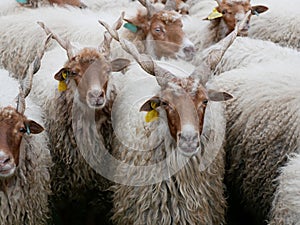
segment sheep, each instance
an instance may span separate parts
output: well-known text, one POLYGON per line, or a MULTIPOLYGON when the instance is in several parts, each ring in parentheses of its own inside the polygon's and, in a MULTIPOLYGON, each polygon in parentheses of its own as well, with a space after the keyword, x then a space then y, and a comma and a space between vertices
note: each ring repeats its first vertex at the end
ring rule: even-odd
MULTIPOLYGON (((102 165, 106 165, 109 163, 102 159, 106 153, 110 151, 111 147, 110 139, 111 133, 110 116, 109 112, 110 104, 110 98, 113 94, 108 91, 109 86, 108 82, 112 71, 119 71, 125 68, 129 64, 129 60, 123 59, 109 60, 110 46, 111 39, 106 36, 102 45, 98 49, 86 47, 76 51, 73 45, 68 41, 55 34, 44 24, 40 22, 40 26, 44 29, 47 34, 52 34, 54 39, 66 50, 68 58, 63 68, 57 71, 57 63, 61 64, 65 57, 58 49, 54 49, 46 53, 43 64, 47 65, 40 70, 35 77, 34 89, 32 91, 33 97, 45 110, 45 124, 46 128, 49 133, 54 166, 52 172, 52 190, 55 194, 52 199, 55 211, 64 215, 57 215, 65 219, 65 223, 69 224, 72 219, 74 213, 71 208, 73 201, 78 201, 81 206, 82 210, 86 210, 93 214, 98 209, 97 214, 102 213, 107 213, 109 205, 109 199, 110 191, 107 190, 111 183, 103 174, 96 170, 92 163, 93 161, 102 165), (57 91, 57 83, 47 81, 51 78, 46 75, 52 72, 55 74, 54 77, 59 83, 60 92, 57 91), (81 127, 84 122, 91 123, 86 127, 81 127), (99 139, 93 138, 96 134, 99 135, 99 139), (54 69, 52 61, 56 61, 54 69), (96 128, 92 129, 94 124, 96 124, 96 128)), ((106 214, 102 219, 103 223, 110 224, 106 214)), ((82 211, 83 217, 88 217, 86 211, 82 211)), ((120 27, 120 19, 116 27, 120 27)))
POLYGON ((1 93, 0 94, 1 101, 0 116, 0 206, 0 223, 7 225, 26 225, 47 224, 49 217, 49 210, 48 197, 51 193, 50 184, 50 171, 52 164, 52 160, 48 146, 48 136, 45 132, 41 133, 44 129, 40 124, 42 121, 42 110, 31 99, 27 98, 27 107, 25 111, 25 97, 29 94, 30 88, 30 80, 32 80, 32 75, 36 72, 43 53, 41 53, 30 66, 28 73, 20 89, 17 108, 13 107, 13 100, 18 89, 18 82, 12 78, 8 76, 8 72, 4 70, 0 70, 1 81, 0 86, 1 93))
POLYGON ((149 54, 156 59, 159 59, 163 57, 182 58, 188 61, 192 59, 195 53, 194 45, 185 35, 182 29, 182 25, 181 16, 177 12, 171 11, 169 7, 173 3, 166 3, 165 7, 161 10, 156 8, 147 0, 140 0, 138 1, 146 7, 146 11, 138 11, 135 17, 124 19, 128 22, 124 25, 128 28, 122 32, 122 36, 130 41, 134 42, 138 47, 140 51, 149 54), (145 43, 141 43, 142 40, 145 43))
MULTIPOLYGON (((115 39, 120 41, 122 47, 132 55, 146 72, 154 75, 156 79, 152 79, 135 70, 126 71, 126 86, 119 90, 112 111, 112 120, 115 131, 113 155, 119 160, 114 177, 116 183, 113 187, 114 193, 114 214, 112 218, 116 224, 224 224, 224 213, 226 202, 223 192, 223 181, 225 157, 222 145, 225 132, 225 121, 223 115, 223 106, 217 101, 225 101, 233 98, 229 93, 210 90, 215 86, 205 87, 206 80, 197 78, 198 72, 211 74, 228 47, 233 41, 238 32, 238 27, 225 39, 211 51, 207 58, 191 76, 183 77, 177 77, 167 70, 159 66, 147 55, 140 55, 134 45, 127 41, 121 39, 117 33, 101 22, 115 39), (146 115, 139 112, 137 111, 146 111, 146 115)), ((247 22, 245 17, 243 23, 247 22)))
POLYGON ((300 213, 296 206, 298 200, 296 194, 291 202, 289 198, 290 192, 287 185, 288 179, 282 171, 289 171, 289 157, 298 153, 299 145, 299 133, 300 129, 298 125, 300 112, 299 103, 299 88, 300 78, 298 74, 299 56, 297 57, 276 58, 272 60, 225 72, 216 77, 213 83, 225 91, 235 96, 235 101, 226 101, 226 113, 227 125, 225 149, 227 156, 227 172, 225 178, 228 191, 232 199, 238 199, 243 206, 238 205, 239 209, 243 208, 252 213, 257 220, 254 224, 262 224, 267 220, 269 224, 297 224, 300 213))
MULTIPOLYGON (((1 37, 0 50, 0 63, 2 67, 8 70, 13 74, 24 74, 29 61, 33 60, 37 50, 35 46, 42 40, 43 34, 35 24, 37 20, 43 21, 49 25, 51 29, 55 29, 60 36, 79 42, 80 44, 95 45, 103 40, 102 35, 104 31, 100 28, 98 23, 99 15, 87 10, 82 10, 71 8, 54 8, 41 8, 33 13, 27 11, 18 15, 2 17, 0 23, 2 28, 0 32, 1 37), (61 23, 62 19, 62 15, 64 23, 61 23)), ((162 56, 174 56, 174 52, 179 57, 190 59, 193 55, 194 51, 192 43, 185 37, 182 31, 180 18, 173 23, 169 23, 168 25, 164 25, 164 18, 158 21, 157 17, 163 12, 154 13, 157 18, 152 20, 152 25, 156 25, 162 27, 161 29, 166 29, 170 26, 172 28, 166 37, 168 39, 161 39, 160 35, 154 37, 149 33, 147 37, 147 52, 154 54, 155 58, 162 56), (156 53, 155 46, 161 46, 161 41, 166 41, 163 50, 156 53), (165 47, 171 45, 171 50, 165 47), (175 36, 173 29, 178 32, 175 36), (156 39, 153 41, 150 39, 156 39)), ((141 31, 134 33, 122 27, 125 36, 129 38, 145 39, 146 35, 141 31)), ((101 13, 101 18, 112 23, 111 18, 117 17, 120 12, 113 10, 105 13, 101 13)), ((121 57, 119 51, 111 51, 115 57, 121 57)), ((171 16, 180 16, 173 12, 165 14, 171 16)), ((154 11, 153 7, 149 6, 153 14, 154 11)), ((117 46, 111 48, 117 50, 117 46)), ((139 44, 145 48, 144 44, 139 44)), ((127 9, 128 12, 133 9, 127 9)), ((53 45, 48 48, 53 48, 53 45)))
POLYGON ((253 38, 272 41, 282 46, 285 46, 299 50, 300 50, 300 41, 299 37, 300 35, 299 22, 299 18, 295 10, 296 7, 297 9, 298 1, 289 1, 289 5, 282 1, 275 0, 269 2, 270 12, 260 18, 253 18, 251 28, 249 31, 249 36, 253 38))
MULTIPOLYGON (((100 29, 98 23, 99 15, 96 14, 88 10, 83 10, 72 8, 43 7, 33 11, 23 11, 22 13, 15 15, 10 15, 2 17, 0 21, 2 30, 0 32, 1 39, 0 50, 0 63, 2 67, 11 72, 14 76, 26 73, 26 68, 29 62, 33 60, 38 50, 36 46, 43 40, 44 34, 43 32, 36 23, 38 21, 43 21, 48 24, 50 28, 58 31, 58 34, 65 38, 71 39, 83 45, 94 46, 103 41, 103 30, 100 29), (63 19, 64 23, 61 22, 63 19)), ((112 12, 104 13, 101 16, 109 21, 113 22, 110 17, 115 14, 112 12)), ((49 44, 47 50, 50 50, 54 48, 55 44, 49 44)), ((114 15, 117 17, 119 13, 114 15)))
MULTIPOLYGON (((189 34, 198 51, 200 51, 208 47, 222 39, 231 32, 234 28, 236 23, 242 20, 246 13, 250 10, 252 15, 256 14, 257 15, 262 13, 268 10, 267 6, 259 5, 252 6, 249 0, 216 0, 218 6, 214 8, 212 13, 205 18, 203 18, 203 12, 207 12, 208 6, 212 10, 211 6, 213 1, 209 2, 204 1, 204 5, 201 1, 192 6, 190 10, 192 15, 196 21, 187 20, 184 24, 187 27, 185 31, 189 34), (201 28, 196 30, 194 28, 196 26, 201 28), (208 21, 201 21, 202 18, 208 21), (193 15, 196 11, 197 15, 193 15), (195 6, 196 10, 193 9, 195 6)), ((250 25, 251 14, 246 24, 239 34, 241 36, 247 36, 250 25)))
MULTIPOLYGON (((237 37, 235 41, 225 54, 215 71, 216 76, 217 75, 230 70, 239 68, 250 67, 250 65, 254 65, 258 63, 261 64, 276 60, 286 60, 287 58, 291 60, 294 58, 300 57, 299 52, 293 49, 288 48, 279 46, 273 42, 254 39, 247 37, 237 37)), ((194 61, 198 61, 201 60, 200 54, 194 61)))
POLYGON ((0 3, 0 16, 6 16, 6 15, 19 13, 23 11, 27 8, 32 8, 43 7, 52 5, 56 5, 61 6, 70 5, 74 7, 82 8, 86 8, 86 5, 78 0, 14 0, 16 1, 10 0, 2 0, 0 3))

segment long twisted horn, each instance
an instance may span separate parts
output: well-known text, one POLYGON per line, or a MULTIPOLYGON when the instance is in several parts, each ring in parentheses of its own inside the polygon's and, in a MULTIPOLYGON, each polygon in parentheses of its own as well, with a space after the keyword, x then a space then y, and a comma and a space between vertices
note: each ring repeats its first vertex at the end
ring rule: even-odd
POLYGON ((69 40, 65 40, 60 37, 56 34, 51 31, 43 22, 38 21, 37 23, 43 28, 46 34, 52 34, 52 38, 56 40, 62 48, 63 48, 67 51, 67 55, 69 60, 74 56, 73 49, 74 51, 74 47, 71 44, 69 40))
POLYGON ((20 82, 19 93, 17 97, 17 111, 21 113, 22 114, 24 114, 25 108, 26 108, 25 99, 29 94, 32 87, 33 75, 39 70, 44 53, 46 49, 47 45, 52 37, 52 34, 49 34, 45 39, 43 43, 43 45, 41 49, 37 54, 37 55, 34 60, 29 66, 27 71, 27 75, 20 82))
MULTIPOLYGON (((106 31, 104 34, 104 39, 100 46, 99 45, 99 50, 105 57, 105 58, 109 59, 110 55, 110 49, 111 51, 110 45, 113 39, 111 35, 106 31)), ((125 13, 126 12, 122 12, 121 15, 113 25, 111 29, 116 31, 120 29, 122 25, 125 13)), ((106 24, 106 26, 110 26, 108 25, 106 24)))
POLYGON ((119 37, 119 35, 117 31, 112 29, 108 24, 103 21, 99 21, 99 23, 104 26, 112 37, 113 38, 120 43, 121 47, 128 53, 132 55, 133 57, 142 68, 148 73, 156 77, 157 81, 160 86, 165 86, 169 80, 170 80, 176 77, 170 72, 164 69, 157 65, 149 55, 144 54, 140 54, 135 45, 129 41, 126 40, 119 37))
POLYGON ((156 12, 157 11, 153 5, 149 0, 137 0, 147 9, 147 13, 148 19, 151 19, 152 17, 156 12))
MULTIPOLYGON (((251 9, 250 11, 248 11, 243 19, 240 23, 236 24, 235 29, 228 35, 223 39, 216 44, 209 48, 206 52, 206 57, 204 57, 204 59, 203 63, 198 66, 192 76, 199 76, 200 73, 202 77, 207 77, 211 75, 221 60, 224 55, 226 51, 232 44, 236 38, 240 30, 243 29, 248 18, 251 13, 251 9)), ((207 79, 203 82, 207 81, 208 77, 207 79)))
POLYGON ((176 6, 177 2, 176 4, 176 0, 167 0, 166 4, 165 5, 164 10, 172 11, 170 10, 176 10, 177 7, 176 6))
POLYGON ((215 0, 219 6, 221 5, 222 1, 223 0, 215 0))

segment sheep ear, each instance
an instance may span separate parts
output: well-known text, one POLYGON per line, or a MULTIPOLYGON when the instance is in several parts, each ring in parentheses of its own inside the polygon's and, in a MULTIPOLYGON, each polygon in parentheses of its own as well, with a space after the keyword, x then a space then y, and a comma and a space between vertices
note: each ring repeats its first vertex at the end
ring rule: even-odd
POLYGON ((216 102, 222 101, 226 101, 233 98, 233 96, 228 93, 224 92, 220 92, 213 90, 208 90, 208 96, 210 101, 218 101, 216 102))
POLYGON ((68 76, 69 70, 65 68, 63 68, 57 72, 54 76, 54 79, 59 81, 63 81, 66 80, 67 76, 68 76))
POLYGON ((128 22, 123 25, 126 29, 127 29, 134 33, 135 33, 140 29, 142 29, 145 34, 149 28, 149 26, 147 16, 141 15, 139 12, 137 16, 137 17, 130 19, 125 19, 124 17, 124 21, 128 22))
POLYGON ((252 6, 251 11, 252 15, 256 15, 266 12, 268 9, 268 7, 261 5, 255 5, 257 6, 252 6))
POLYGON ((142 112, 140 111, 144 111, 149 112, 153 110, 157 107, 160 106, 161 102, 159 98, 160 97, 154 96, 156 97, 153 97, 144 103, 141 107, 139 111, 142 112))
POLYGON ((112 61, 111 62, 112 71, 114 72, 118 72, 121 71, 129 66, 131 61, 127 59, 122 58, 118 58, 112 61))
POLYGON ((32 120, 26 120, 25 123, 27 129, 27 133, 30 134, 30 133, 35 134, 41 133, 44 129, 41 125, 36 122, 32 120))

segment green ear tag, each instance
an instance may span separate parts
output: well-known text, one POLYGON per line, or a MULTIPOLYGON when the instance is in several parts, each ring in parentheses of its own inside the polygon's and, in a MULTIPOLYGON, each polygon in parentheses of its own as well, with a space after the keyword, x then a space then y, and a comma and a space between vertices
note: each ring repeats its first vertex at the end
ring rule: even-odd
POLYGON ((28 4, 28 1, 26 0, 16 0, 18 3, 23 4, 28 4))
POLYGON ((133 25, 135 24, 130 23, 126 23, 125 22, 124 27, 134 33, 136 33, 138 29, 137 26, 133 25))

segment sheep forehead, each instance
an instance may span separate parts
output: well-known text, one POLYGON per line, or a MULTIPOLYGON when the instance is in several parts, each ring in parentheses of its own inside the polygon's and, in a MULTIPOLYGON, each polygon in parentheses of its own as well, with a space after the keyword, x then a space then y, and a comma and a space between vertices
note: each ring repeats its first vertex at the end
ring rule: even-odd
POLYGON ((22 115, 16 111, 16 109, 12 107, 9 106, 1 109, 0 110, 0 121, 7 119, 19 120, 23 120, 25 117, 26 116, 22 115))
POLYGON ((248 3, 251 1, 247 0, 225 0, 224 3, 232 4, 239 3, 248 3))
POLYGON ((190 77, 189 77, 185 79, 174 79, 170 82, 168 84, 167 90, 172 92, 176 96, 184 95, 184 96, 188 95, 193 96, 200 93, 201 92, 205 93, 204 90, 204 89, 200 83, 200 80, 198 79, 194 79, 190 77))
POLYGON ((165 22, 165 23, 169 23, 169 22, 173 23, 180 19, 181 19, 181 15, 178 13, 174 11, 162 11, 157 14, 157 19, 158 19, 165 22))
POLYGON ((72 59, 75 62, 84 63, 88 63, 100 58, 104 60, 104 58, 96 49, 92 48, 84 48, 78 52, 72 59))

